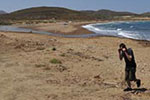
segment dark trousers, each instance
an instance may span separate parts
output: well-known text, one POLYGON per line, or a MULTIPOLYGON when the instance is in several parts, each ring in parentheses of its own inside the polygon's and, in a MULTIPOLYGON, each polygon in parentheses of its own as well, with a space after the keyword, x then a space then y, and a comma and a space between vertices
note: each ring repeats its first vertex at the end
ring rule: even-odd
POLYGON ((136 81, 136 77, 135 72, 136 74, 136 67, 131 67, 127 68, 126 66, 125 73, 125 80, 128 81, 136 81))

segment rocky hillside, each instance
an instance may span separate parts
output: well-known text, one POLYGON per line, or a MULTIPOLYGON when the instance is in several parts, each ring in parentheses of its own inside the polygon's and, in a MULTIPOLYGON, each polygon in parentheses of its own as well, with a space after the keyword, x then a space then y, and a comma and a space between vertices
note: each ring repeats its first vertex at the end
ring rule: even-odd
POLYGON ((2 19, 24 20, 28 19, 26 20, 31 20, 48 19, 69 20, 97 20, 101 19, 103 20, 108 19, 106 20, 111 19, 112 19, 117 16, 136 16, 138 15, 133 13, 127 12, 119 12, 108 10, 89 11, 78 11, 65 8, 55 7, 33 7, 35 8, 30 8, 16 11, 8 14, 2 15, 0 17, 2 19))

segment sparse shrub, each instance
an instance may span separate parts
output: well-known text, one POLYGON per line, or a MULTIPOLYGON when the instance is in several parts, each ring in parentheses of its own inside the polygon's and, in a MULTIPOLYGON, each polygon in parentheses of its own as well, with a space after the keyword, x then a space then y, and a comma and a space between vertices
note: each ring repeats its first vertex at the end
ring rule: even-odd
POLYGON ((0 25, 12 25, 12 23, 8 22, 6 22, 0 21, 0 25))
POLYGON ((64 52, 63 54, 60 54, 60 56, 65 57, 65 56, 64 52))
POLYGON ((49 61, 53 64, 61 64, 63 63, 59 60, 54 58, 55 59, 53 59, 49 61))
POLYGON ((44 50, 46 48, 44 47, 38 47, 37 50, 44 50))
POLYGON ((35 64, 35 67, 39 68, 44 67, 47 65, 41 64, 35 64))

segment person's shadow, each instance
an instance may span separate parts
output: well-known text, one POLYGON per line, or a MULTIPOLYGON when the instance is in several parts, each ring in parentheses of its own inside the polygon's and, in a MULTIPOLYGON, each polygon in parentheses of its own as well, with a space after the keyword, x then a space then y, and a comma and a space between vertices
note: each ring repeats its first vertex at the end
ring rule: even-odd
POLYGON ((132 89, 131 93, 135 94, 142 93, 146 92, 148 89, 144 88, 134 88, 136 89, 132 89))

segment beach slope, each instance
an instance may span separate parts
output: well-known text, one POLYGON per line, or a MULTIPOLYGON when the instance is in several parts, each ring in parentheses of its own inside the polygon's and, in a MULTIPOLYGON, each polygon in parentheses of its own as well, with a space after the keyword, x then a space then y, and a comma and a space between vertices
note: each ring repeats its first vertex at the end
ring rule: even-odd
MULTIPOLYGON (((150 97, 150 79, 149 81, 150 73, 150 61, 149 63, 150 56, 148 55, 150 50, 150 46, 149 42, 145 42, 119 38, 109 37, 83 38, 65 38, 55 37, 44 35, 26 33, 0 32, 0 88, 0 98, 4 100, 133 100, 148 100, 150 97), (130 92, 123 92, 123 90, 126 86, 124 82, 124 61, 119 61, 118 54, 118 45, 123 42, 127 44, 127 46, 133 48, 137 64, 137 77, 141 79, 142 83, 141 88, 145 88, 144 91, 130 92)), ((132 86, 136 88, 136 84, 132 86)))

